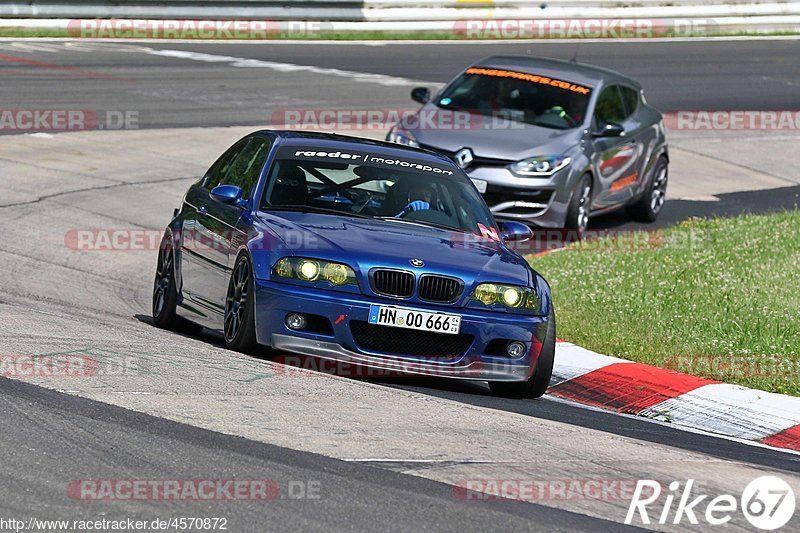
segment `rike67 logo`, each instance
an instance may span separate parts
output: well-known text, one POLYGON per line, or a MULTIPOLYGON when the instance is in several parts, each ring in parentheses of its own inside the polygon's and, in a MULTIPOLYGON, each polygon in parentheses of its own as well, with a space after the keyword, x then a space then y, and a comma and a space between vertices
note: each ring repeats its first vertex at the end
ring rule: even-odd
POLYGON ((787 524, 794 514, 796 502, 793 490, 787 482, 777 476, 763 476, 753 480, 746 486, 739 499, 730 494, 719 495, 709 500, 710 496, 694 490, 694 480, 690 479, 682 486, 677 480, 669 484, 668 489, 662 500, 662 485, 656 480, 639 480, 625 519, 625 524, 632 524, 637 516, 643 525, 649 525, 652 521, 662 525, 671 523, 676 525, 687 522, 697 526, 703 518, 706 524, 718 526, 730 522, 736 513, 740 511, 751 525, 760 530, 775 530, 787 524))

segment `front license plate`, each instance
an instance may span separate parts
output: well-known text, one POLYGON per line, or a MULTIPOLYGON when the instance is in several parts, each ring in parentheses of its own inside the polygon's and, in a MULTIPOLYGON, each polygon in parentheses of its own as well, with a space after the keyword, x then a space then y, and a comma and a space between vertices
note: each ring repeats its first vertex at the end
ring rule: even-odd
POLYGON ((480 193, 485 193, 487 189, 487 181, 478 179, 474 179, 470 178, 475 185, 477 189, 480 193))
POLYGON ((369 323, 379 325, 451 334, 459 334, 461 316, 442 313, 435 313, 392 306, 370 305, 369 323))

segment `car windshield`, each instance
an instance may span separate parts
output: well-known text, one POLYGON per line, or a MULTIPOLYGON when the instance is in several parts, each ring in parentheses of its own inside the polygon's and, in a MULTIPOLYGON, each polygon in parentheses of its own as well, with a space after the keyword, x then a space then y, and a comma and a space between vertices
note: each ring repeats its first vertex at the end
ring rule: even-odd
POLYGON ((591 88, 560 79, 499 69, 471 67, 446 89, 435 103, 442 109, 465 111, 491 117, 495 120, 520 122, 555 129, 571 129, 583 123, 589 99, 591 88))
POLYGON ((485 234, 495 228, 492 215, 469 179, 459 173, 454 167, 406 157, 401 158, 351 150, 310 148, 293 146, 280 148, 271 167, 260 206, 262 210, 314 212, 359 217, 378 218, 400 223, 413 223, 459 231, 485 234))

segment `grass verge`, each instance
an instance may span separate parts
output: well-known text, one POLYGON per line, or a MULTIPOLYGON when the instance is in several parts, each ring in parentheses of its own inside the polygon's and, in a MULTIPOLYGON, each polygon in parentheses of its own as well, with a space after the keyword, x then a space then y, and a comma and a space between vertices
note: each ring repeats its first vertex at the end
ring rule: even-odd
POLYGON ((574 245, 562 251, 529 259, 532 266, 550 281, 557 313, 559 337, 597 352, 768 391, 800 396, 800 210, 768 215, 748 215, 727 219, 692 220, 651 235, 645 240, 609 237, 574 245))

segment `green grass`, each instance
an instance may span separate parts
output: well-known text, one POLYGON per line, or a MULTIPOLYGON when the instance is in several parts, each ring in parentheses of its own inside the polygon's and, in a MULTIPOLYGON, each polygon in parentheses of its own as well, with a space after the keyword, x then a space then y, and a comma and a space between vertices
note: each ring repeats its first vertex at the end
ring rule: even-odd
POLYGON ((2 27, 4 28, 0 28, 0 37, 9 38, 63 38, 70 37, 66 29, 31 28, 2 27))
POLYGON ((597 352, 768 391, 800 396, 800 210, 768 215, 749 215, 728 219, 692 220, 636 240, 606 237, 593 242, 581 243, 551 254, 530 258, 531 265, 550 281, 557 314, 559 337, 597 352))

